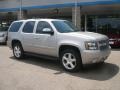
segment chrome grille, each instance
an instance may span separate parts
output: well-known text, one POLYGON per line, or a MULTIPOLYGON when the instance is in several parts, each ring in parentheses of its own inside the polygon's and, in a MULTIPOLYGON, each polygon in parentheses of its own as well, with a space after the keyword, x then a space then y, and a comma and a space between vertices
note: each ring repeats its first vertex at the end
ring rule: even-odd
POLYGON ((100 41, 99 42, 99 46, 100 50, 104 50, 109 48, 109 40, 102 40, 100 41))

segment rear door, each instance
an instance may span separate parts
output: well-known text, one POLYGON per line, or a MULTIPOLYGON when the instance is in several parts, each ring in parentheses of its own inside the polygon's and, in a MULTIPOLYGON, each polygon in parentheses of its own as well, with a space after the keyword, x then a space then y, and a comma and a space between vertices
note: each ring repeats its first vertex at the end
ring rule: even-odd
POLYGON ((33 39, 34 35, 33 31, 34 33, 35 21, 27 21, 24 26, 22 30, 22 39, 23 43, 22 41, 23 49, 28 52, 33 52, 34 48, 33 50, 33 39))

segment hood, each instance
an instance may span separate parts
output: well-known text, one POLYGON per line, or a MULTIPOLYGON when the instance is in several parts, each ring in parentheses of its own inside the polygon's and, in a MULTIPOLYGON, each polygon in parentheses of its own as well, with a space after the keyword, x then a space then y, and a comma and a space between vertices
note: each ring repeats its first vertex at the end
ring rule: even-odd
POLYGON ((90 32, 73 32, 69 33, 65 33, 71 36, 83 38, 89 40, 97 40, 106 39, 108 37, 106 36, 101 34, 90 32))

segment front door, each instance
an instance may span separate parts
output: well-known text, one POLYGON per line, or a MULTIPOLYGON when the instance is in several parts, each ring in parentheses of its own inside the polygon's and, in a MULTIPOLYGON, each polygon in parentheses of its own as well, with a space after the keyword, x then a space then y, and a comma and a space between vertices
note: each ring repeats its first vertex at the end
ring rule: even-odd
POLYGON ((53 32, 53 30, 51 26, 48 22, 44 21, 39 21, 36 28, 36 32, 34 33, 36 33, 34 37, 33 36, 34 40, 34 49, 36 53, 41 54, 47 55, 56 56, 57 53, 55 52, 57 51, 56 48, 57 44, 56 43, 56 38, 57 38, 55 34, 55 32, 52 36, 50 33, 45 33, 44 30, 46 28, 52 31, 50 32, 53 32))

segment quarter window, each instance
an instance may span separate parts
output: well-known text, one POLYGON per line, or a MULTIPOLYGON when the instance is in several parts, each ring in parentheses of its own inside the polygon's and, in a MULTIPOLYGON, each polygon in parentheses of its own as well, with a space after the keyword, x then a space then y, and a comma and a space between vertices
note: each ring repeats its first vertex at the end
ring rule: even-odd
POLYGON ((39 23, 38 21, 37 30, 36 28, 36 33, 42 33, 43 34, 44 33, 43 29, 46 28, 50 28, 52 31, 52 29, 49 23, 44 21, 40 21, 39 23))
POLYGON ((16 22, 12 24, 9 30, 9 32, 18 32, 22 24, 22 22, 16 22))
POLYGON ((35 21, 28 21, 25 25, 23 29, 23 32, 26 33, 33 33, 34 25, 35 25, 35 21))

